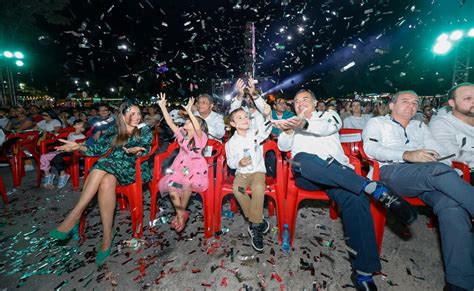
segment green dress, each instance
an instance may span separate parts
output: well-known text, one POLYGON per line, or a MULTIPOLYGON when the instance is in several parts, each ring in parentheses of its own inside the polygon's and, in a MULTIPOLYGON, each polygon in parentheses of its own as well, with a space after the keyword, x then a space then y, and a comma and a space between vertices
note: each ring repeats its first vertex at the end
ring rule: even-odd
MULTIPOLYGON (((142 147, 146 149, 142 154, 142 156, 148 154, 151 148, 152 140, 152 132, 149 126, 145 126, 140 129, 141 133, 140 136, 133 136, 128 139, 126 145, 118 147, 112 147, 112 142, 117 133, 117 129, 116 126, 112 126, 100 136, 97 142, 92 145, 87 147, 86 156, 101 156, 105 154, 112 148, 111 152, 106 156, 101 158, 95 163, 91 169, 97 169, 102 170, 113 175, 117 178, 119 185, 125 185, 130 184, 135 182, 135 168, 137 155, 133 154, 127 154, 123 149, 123 147, 129 148, 136 147, 142 147)), ((143 182, 148 182, 151 178, 149 166, 147 160, 141 164, 141 173, 143 182)))

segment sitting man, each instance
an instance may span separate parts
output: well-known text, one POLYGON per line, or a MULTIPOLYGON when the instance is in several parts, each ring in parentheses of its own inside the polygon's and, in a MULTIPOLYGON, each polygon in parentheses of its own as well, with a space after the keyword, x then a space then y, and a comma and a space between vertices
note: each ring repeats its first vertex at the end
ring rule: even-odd
POLYGON ((446 148, 449 154, 456 155, 449 161, 458 161, 468 164, 470 168, 470 175, 471 185, 474 185, 474 84, 470 83, 463 83, 454 87, 448 92, 449 104, 453 111, 432 120, 429 127, 435 139, 446 148))
POLYGON ((299 117, 278 122, 274 124, 283 130, 279 137, 278 144, 281 151, 291 151, 293 158, 292 168, 297 186, 307 190, 326 190, 328 194, 338 205, 342 212, 343 222, 348 245, 357 252, 357 256, 350 254, 355 272, 353 278, 358 290, 377 290, 371 274, 380 271, 381 267, 378 254, 373 222, 369 206, 369 198, 366 194, 372 195, 390 209, 398 217, 406 223, 412 223, 416 218, 416 213, 406 202, 389 191, 384 185, 369 180, 356 174, 352 169, 340 143, 338 132, 342 126, 342 122, 338 114, 332 110, 320 112, 315 112, 316 98, 311 91, 303 89, 298 92, 294 99, 295 112, 299 117))
POLYGON ((205 120, 208 127, 208 131, 209 139, 213 139, 221 141, 225 134, 225 128, 224 119, 222 115, 212 110, 214 106, 214 100, 210 95, 206 94, 202 94, 197 97, 196 101, 196 105, 197 111, 194 112, 194 115, 198 116, 205 120))
POLYGON ((422 121, 411 120, 416 113, 419 100, 418 95, 412 91, 403 91, 392 95, 389 106, 392 111, 391 115, 382 116, 370 119, 363 132, 364 149, 368 156, 381 162, 380 180, 385 183, 395 192, 408 197, 418 197, 433 208, 434 212, 438 217, 447 285, 448 290, 472 290, 474 286, 474 237, 471 220, 474 216, 474 188, 459 177, 453 169, 437 160, 441 160, 440 154, 446 154, 444 149, 434 140, 429 129, 422 121))

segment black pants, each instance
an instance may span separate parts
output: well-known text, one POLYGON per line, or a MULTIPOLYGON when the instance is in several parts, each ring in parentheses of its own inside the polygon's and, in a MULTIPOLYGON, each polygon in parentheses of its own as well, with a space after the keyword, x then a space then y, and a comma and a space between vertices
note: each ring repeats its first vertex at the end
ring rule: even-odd
POLYGON ((52 161, 51 160, 51 164, 58 172, 59 173, 66 170, 66 165, 64 159, 64 157, 72 156, 72 153, 63 152, 65 153, 60 153, 54 157, 52 161))

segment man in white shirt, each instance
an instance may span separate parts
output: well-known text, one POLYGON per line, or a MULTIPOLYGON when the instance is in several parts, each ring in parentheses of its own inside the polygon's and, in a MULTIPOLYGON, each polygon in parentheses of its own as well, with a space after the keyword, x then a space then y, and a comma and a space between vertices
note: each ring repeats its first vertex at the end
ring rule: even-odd
POLYGON ((353 266, 355 273, 353 278, 358 290, 377 290, 371 274, 380 271, 381 267, 375 238, 373 222, 369 207, 369 198, 366 194, 372 195, 390 209, 401 219, 406 223, 411 223, 416 217, 414 210, 402 199, 394 195, 383 185, 369 180, 356 174, 352 169, 340 143, 338 132, 342 125, 342 121, 336 112, 332 110, 321 112, 315 112, 316 98, 311 91, 303 89, 298 92, 294 99, 295 112, 299 117, 278 122, 277 126, 283 130, 278 139, 278 145, 281 151, 290 151, 293 157, 292 168, 297 186, 307 190, 325 190, 341 209, 345 233, 348 245, 357 252, 357 256, 351 256, 353 266))
POLYGON ((225 127, 224 120, 222 115, 212 111, 214 104, 213 98, 207 94, 202 94, 197 97, 196 102, 197 111, 193 114, 200 117, 205 120, 208 127, 208 134, 210 139, 222 140, 225 133, 225 127))
POLYGON ((380 175, 380 180, 388 185, 395 192, 408 197, 418 197, 433 208, 434 212, 438 217, 447 285, 448 290, 472 290, 474 286, 474 237, 471 220, 474 216, 474 188, 459 177, 455 171, 446 164, 438 162, 446 152, 433 138, 430 131, 422 121, 411 120, 417 111, 419 99, 417 94, 412 91, 402 91, 392 96, 389 106, 392 111, 391 115, 377 117, 370 120, 363 131, 364 149, 369 156, 381 162, 380 175))
POLYGON ((471 185, 474 185, 474 84, 470 83, 464 83, 456 86, 451 89, 448 94, 449 101, 452 111, 430 121, 429 127, 435 139, 446 148, 449 154, 456 155, 448 161, 459 161, 468 164, 471 170, 471 185))
POLYGON ((346 128, 363 129, 367 123, 371 116, 364 114, 362 114, 362 109, 360 101, 356 100, 354 100, 351 105, 351 111, 352 115, 350 115, 343 120, 343 127, 346 128))

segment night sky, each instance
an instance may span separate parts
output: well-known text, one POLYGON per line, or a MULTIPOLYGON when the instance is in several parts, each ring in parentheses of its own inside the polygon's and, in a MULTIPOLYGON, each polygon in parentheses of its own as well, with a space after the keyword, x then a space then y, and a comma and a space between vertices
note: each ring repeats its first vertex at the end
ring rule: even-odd
POLYGON ((198 92, 210 90, 211 78, 234 78, 242 74, 244 65, 243 40, 244 25, 248 21, 255 21, 257 55, 256 72, 257 76, 271 76, 277 83, 286 82, 291 86, 284 86, 283 96, 288 96, 303 85, 322 97, 347 95, 356 91, 366 93, 394 92, 398 89, 415 89, 420 94, 444 93, 451 85, 454 53, 444 56, 434 56, 431 50, 436 38, 441 32, 474 27, 474 2, 446 0, 416 1, 298 1, 294 0, 272 1, 194 1, 190 0, 162 1, 146 0, 90 1, 72 1, 61 14, 69 18, 71 22, 65 26, 47 24, 39 19, 38 25, 44 32, 33 37, 26 50, 31 50, 30 70, 35 84, 54 91, 56 86, 74 93, 78 88, 108 96, 110 87, 123 88, 122 95, 132 94, 148 96, 162 90, 175 94, 189 95, 190 83, 199 86, 198 92), (356 65, 344 71, 343 67, 352 62, 356 65), (90 82, 89 89, 85 84, 86 80, 90 82), (76 87, 74 80, 80 82, 76 87))

